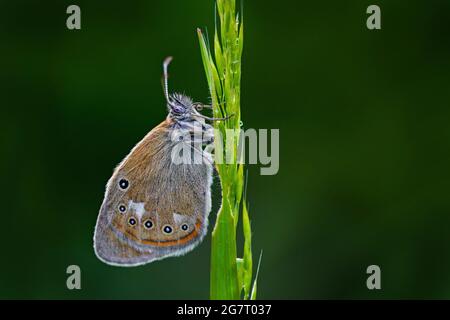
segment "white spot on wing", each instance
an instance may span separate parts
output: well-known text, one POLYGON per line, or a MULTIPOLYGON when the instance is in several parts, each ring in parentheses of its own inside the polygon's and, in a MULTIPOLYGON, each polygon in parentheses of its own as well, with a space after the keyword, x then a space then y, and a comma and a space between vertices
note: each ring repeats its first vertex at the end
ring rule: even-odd
POLYGON ((176 225, 178 225, 185 221, 185 217, 182 215, 177 213, 173 213, 173 219, 176 225))
POLYGON ((129 202, 129 208, 134 210, 134 212, 140 221, 145 212, 145 208, 144 205, 146 205, 142 202, 138 203, 134 203, 131 199, 129 202))

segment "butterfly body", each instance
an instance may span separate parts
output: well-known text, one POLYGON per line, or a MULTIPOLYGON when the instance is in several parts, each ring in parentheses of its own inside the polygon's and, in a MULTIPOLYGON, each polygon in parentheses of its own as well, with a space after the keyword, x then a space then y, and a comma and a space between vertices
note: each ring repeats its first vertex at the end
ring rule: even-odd
POLYGON ((194 103, 186 96, 178 94, 169 95, 166 91, 169 113, 166 120, 149 132, 131 151, 117 167, 107 184, 105 195, 98 217, 94 237, 94 249, 98 258, 108 264, 122 266, 132 266, 144 264, 172 256, 181 255, 191 250, 202 241, 207 231, 208 217, 211 210, 211 193, 212 177, 214 168, 211 155, 203 150, 201 146, 213 142, 213 133, 212 126, 205 123, 205 117, 198 113, 199 105, 194 103), (174 149, 181 147, 193 151, 202 161, 174 162, 174 149), (200 148, 195 146, 186 136, 191 137, 196 129, 200 130, 200 148))

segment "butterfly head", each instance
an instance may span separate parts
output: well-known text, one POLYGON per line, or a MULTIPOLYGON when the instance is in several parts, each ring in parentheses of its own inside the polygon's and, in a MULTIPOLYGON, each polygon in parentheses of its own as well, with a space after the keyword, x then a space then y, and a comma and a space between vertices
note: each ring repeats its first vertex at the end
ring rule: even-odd
POLYGON ((185 95, 177 93, 175 93, 168 95, 167 104, 170 117, 176 120, 186 120, 194 116, 198 115, 198 111, 202 110, 204 106, 203 104, 197 102, 193 102, 191 98, 185 95))

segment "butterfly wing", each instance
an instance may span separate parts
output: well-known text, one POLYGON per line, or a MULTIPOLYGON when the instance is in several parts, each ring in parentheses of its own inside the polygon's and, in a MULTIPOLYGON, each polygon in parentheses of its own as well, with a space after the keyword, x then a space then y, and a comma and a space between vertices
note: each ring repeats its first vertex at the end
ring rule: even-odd
POLYGON ((96 254, 100 260, 112 265, 129 266, 144 264, 170 256, 181 255, 193 249, 203 238, 207 231, 208 215, 211 209, 211 188, 213 167, 209 161, 204 161, 200 164, 175 164, 172 160, 173 143, 170 138, 171 130, 170 120, 166 120, 147 135, 130 153, 115 170, 107 185, 105 196, 99 215, 94 236, 94 246, 96 254))

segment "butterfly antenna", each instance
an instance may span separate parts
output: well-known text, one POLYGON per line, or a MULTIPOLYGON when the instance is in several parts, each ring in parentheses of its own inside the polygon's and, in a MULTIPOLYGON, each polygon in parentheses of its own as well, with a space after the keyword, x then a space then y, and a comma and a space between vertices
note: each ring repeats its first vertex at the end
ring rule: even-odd
POLYGON ((168 67, 171 62, 173 58, 170 56, 166 58, 163 63, 163 86, 165 97, 168 103, 169 103, 168 83, 168 67))

